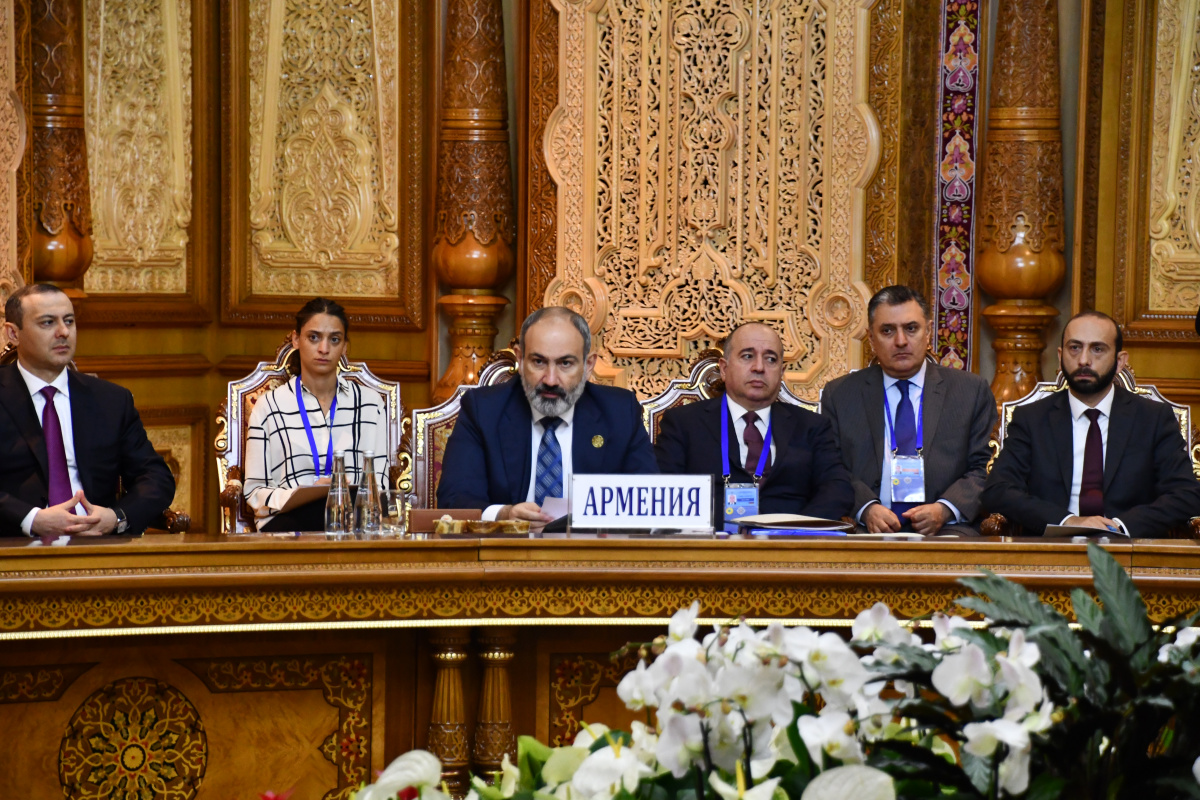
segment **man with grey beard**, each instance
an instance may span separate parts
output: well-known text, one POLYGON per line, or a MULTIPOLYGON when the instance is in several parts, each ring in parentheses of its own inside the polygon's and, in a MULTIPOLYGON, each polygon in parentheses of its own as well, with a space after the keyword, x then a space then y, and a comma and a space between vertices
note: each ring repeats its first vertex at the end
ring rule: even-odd
POLYGON ((483 520, 525 519, 538 526, 552 519, 540 509, 546 497, 562 497, 572 474, 637 474, 658 472, 653 449, 642 421, 641 407, 631 391, 588 382, 598 355, 591 351, 591 332, 582 316, 564 307, 546 307, 534 312, 523 323, 516 351, 520 381, 472 390, 464 395, 460 413, 445 450, 437 498, 439 508, 483 508, 483 520))

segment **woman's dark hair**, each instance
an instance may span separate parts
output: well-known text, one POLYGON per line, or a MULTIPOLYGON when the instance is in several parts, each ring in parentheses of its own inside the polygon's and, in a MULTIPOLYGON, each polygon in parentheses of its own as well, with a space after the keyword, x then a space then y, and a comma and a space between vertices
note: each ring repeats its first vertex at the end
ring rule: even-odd
POLYGON ((349 329, 349 322, 344 308, 335 301, 319 297, 311 300, 297 313, 295 330, 297 334, 301 333, 305 324, 313 317, 319 314, 324 314, 336 317, 342 322, 344 334, 348 337, 349 329))

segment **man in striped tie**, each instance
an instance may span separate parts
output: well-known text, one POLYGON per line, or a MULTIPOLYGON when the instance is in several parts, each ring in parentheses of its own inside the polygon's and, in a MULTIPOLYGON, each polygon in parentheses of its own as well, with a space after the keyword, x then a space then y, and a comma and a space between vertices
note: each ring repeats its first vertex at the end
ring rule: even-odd
POLYGON ((34 284, 16 291, 6 302, 4 330, 9 341, 16 343, 17 363, 0 366, 0 535, 52 536, 141 533, 169 507, 175 492, 175 479, 149 441, 128 389, 70 369, 77 338, 72 300, 59 288, 48 284, 34 284), (117 497, 119 481, 125 493, 117 497))
POLYGON ((584 318, 567 308, 547 307, 534 312, 523 323, 517 348, 519 379, 499 386, 478 388, 464 394, 460 414, 446 447, 437 495, 440 508, 482 508, 484 519, 523 519, 540 526, 552 518, 541 510, 546 498, 564 496, 572 473, 609 474, 658 473, 658 469, 636 397, 628 390, 589 383, 597 355, 591 352, 591 332, 584 318))

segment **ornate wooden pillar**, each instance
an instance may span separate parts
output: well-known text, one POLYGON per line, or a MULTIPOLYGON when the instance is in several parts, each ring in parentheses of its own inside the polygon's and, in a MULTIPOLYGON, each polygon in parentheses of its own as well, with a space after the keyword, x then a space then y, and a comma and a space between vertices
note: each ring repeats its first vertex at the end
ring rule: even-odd
POLYGON ((92 223, 83 109, 84 81, 82 42, 82 0, 33 0, 31 13, 33 117, 31 158, 33 162, 32 187, 35 222, 33 226, 32 257, 35 280, 57 283, 75 296, 82 296, 82 278, 92 259, 92 223))
POLYGON ((452 359, 432 394, 435 403, 447 399, 458 385, 477 382, 478 372, 491 354, 496 330, 494 321, 508 301, 494 293, 510 278, 513 267, 513 217, 502 11, 501 0, 449 0, 438 172, 437 219, 432 260, 442 287, 449 293, 438 301, 449 322, 452 359))
POLYGON ((992 75, 983 189, 980 197, 982 229, 977 266, 980 286, 998 302, 982 311, 995 331, 996 370, 992 388, 998 403, 1027 394, 1041 377, 1042 332, 1059 313, 1045 299, 1061 286, 1065 273, 1063 226, 1063 181, 1060 118, 1058 0, 1003 0, 999 4, 992 75))
POLYGON ((480 658, 484 666, 484 673, 475 733, 473 761, 477 774, 489 777, 499 770, 505 753, 509 755, 512 763, 516 763, 516 742, 512 727, 512 709, 508 665, 514 655, 515 635, 507 628, 488 628, 482 630, 478 641, 480 658))
POLYGON ((469 629, 459 628, 436 634, 430 638, 437 669, 431 718, 428 734, 428 751, 439 758, 443 766, 442 776, 451 795, 456 798, 464 798, 469 788, 469 764, 470 742, 466 721, 461 668, 468 655, 469 629))

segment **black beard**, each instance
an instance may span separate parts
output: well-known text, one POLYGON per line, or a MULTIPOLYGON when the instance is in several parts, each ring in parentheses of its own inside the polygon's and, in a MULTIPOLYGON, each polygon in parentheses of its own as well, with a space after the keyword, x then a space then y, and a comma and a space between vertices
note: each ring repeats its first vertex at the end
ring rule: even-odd
POLYGON ((1106 391, 1115 378, 1117 370, 1117 364, 1114 359, 1114 364, 1105 374, 1094 377, 1095 373, 1085 368, 1079 368, 1073 373, 1067 373, 1060 362, 1060 367, 1063 371, 1067 385, 1075 392, 1082 395, 1091 395, 1106 391), (1086 371, 1088 374, 1081 379, 1081 373, 1086 371))
POLYGON ((531 388, 522 375, 521 378, 523 388, 530 406, 539 413, 548 416, 560 416, 572 407, 582 394, 586 386, 586 381, 582 380, 570 391, 566 390, 559 386, 550 387, 540 383, 531 388), (540 395, 543 391, 553 392, 559 395, 553 399, 545 398, 540 395))

